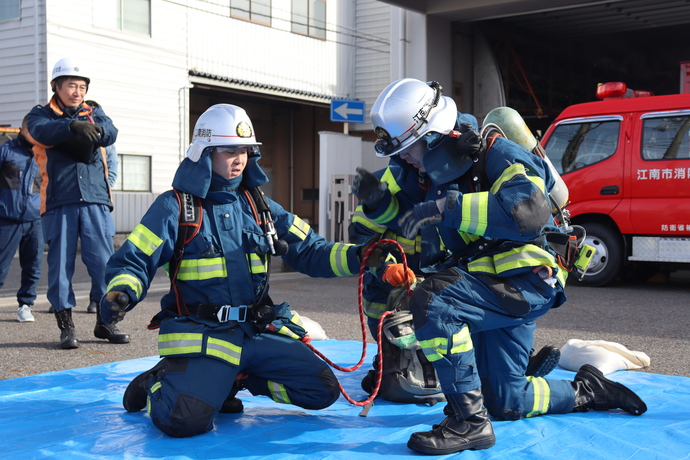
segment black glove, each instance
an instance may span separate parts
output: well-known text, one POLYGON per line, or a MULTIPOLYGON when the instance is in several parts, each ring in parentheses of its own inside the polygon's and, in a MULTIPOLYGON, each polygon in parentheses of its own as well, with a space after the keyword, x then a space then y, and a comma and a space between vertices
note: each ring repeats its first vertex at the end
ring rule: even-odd
POLYGON ((386 183, 381 181, 374 175, 362 168, 358 167, 356 170, 358 174, 354 181, 352 188, 353 192, 362 203, 373 209, 375 209, 383 198, 388 187, 386 183))
POLYGON ((86 121, 75 120, 71 122, 69 126, 71 131, 78 136, 86 138, 92 142, 96 143, 100 142, 103 136, 103 128, 99 125, 86 121))
POLYGON ((120 291, 110 291, 105 294, 100 303, 100 315, 103 322, 107 324, 117 323, 123 319, 126 311, 129 306, 130 302, 129 296, 125 293, 120 291))
POLYGON ((420 229, 429 226, 440 223, 443 219, 441 211, 439 211, 436 201, 433 200, 420 203, 416 205, 409 211, 404 214, 398 221, 398 223, 405 237, 409 239, 414 239, 417 235, 420 229))
MULTIPOLYGON (((386 242, 382 243, 379 243, 372 251, 367 259, 366 267, 378 268, 383 266, 389 254, 395 251, 399 253, 398 245, 394 242, 386 242)), ((360 262, 361 263, 368 250, 372 245, 380 240, 382 235, 376 232, 365 244, 361 245, 358 249, 357 255, 360 262)))
POLYGON ((466 123, 461 123, 459 127, 460 137, 458 138, 457 147, 462 153, 470 156, 474 154, 484 146, 485 142, 478 131, 474 130, 470 124, 466 123))

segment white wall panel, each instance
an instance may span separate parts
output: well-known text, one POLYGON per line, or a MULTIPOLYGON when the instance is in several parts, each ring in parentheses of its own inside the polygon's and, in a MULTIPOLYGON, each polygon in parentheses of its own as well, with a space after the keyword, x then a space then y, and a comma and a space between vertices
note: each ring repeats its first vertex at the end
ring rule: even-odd
POLYGON ((23 116, 35 105, 45 99, 46 95, 45 91, 41 91, 34 83, 38 76, 44 78, 44 68, 39 61, 43 53, 45 42, 44 24, 45 20, 43 0, 25 0, 21 2, 20 18, 0 21, 0 84, 0 124, 19 128, 23 116))
POLYGON ((360 34, 357 39, 355 85, 356 98, 365 101, 366 107, 366 119, 364 124, 354 125, 353 130, 371 130, 369 113, 373 104, 380 93, 390 82, 390 45, 391 11, 395 8, 381 2, 373 0, 356 0, 356 27, 360 34))

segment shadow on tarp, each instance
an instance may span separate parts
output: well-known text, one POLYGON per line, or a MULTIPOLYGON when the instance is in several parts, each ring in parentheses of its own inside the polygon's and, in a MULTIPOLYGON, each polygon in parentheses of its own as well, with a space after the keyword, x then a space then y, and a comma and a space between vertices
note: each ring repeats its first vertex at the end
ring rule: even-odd
MULTIPOLYGON (((190 438, 170 438, 156 429, 144 411, 130 415, 122 408, 121 399, 127 384, 135 375, 152 367, 159 359, 151 357, 0 381, 0 450, 3 458, 138 459, 371 459, 384 458, 391 459, 420 457, 405 447, 411 433, 426 430, 443 419, 443 403, 433 406, 390 403, 379 398, 366 417, 360 416, 361 408, 351 404, 342 396, 333 406, 320 411, 312 411, 275 403, 265 397, 254 397, 245 391, 239 393, 246 409, 240 414, 219 414, 213 432, 190 438)), ((626 371, 621 371, 608 376, 635 390, 648 404, 648 412, 638 417, 619 411, 578 413, 546 416, 511 422, 494 422, 497 444, 489 450, 463 452, 438 458, 486 459, 499 458, 522 459, 690 459, 690 378, 626 371)), ((351 366, 359 361, 361 342, 328 340, 313 344, 330 359, 342 366, 351 366)), ((351 373, 336 372, 343 386, 354 400, 366 397, 359 384, 375 352, 375 346, 368 344, 368 357, 362 369, 351 373)), ((558 368, 549 377, 571 380, 575 374, 558 368)))

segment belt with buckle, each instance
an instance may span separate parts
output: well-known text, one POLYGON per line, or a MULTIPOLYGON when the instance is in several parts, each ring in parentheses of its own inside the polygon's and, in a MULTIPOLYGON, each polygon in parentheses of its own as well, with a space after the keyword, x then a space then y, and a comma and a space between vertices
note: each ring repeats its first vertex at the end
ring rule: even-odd
POLYGON ((221 324, 229 321, 244 322, 247 320, 247 316, 248 306, 246 305, 235 306, 229 305, 214 305, 202 304, 197 307, 195 314, 200 317, 218 320, 221 324))

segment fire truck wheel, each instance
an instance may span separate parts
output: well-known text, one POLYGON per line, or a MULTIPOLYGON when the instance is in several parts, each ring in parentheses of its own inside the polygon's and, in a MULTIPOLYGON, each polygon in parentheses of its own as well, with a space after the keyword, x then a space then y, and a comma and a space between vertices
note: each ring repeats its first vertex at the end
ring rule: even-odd
POLYGON ((621 238, 616 231, 605 225, 598 223, 586 223, 582 224, 586 231, 586 236, 585 243, 595 248, 596 252, 589 267, 582 280, 580 280, 581 272, 576 269, 571 274, 571 281, 578 285, 595 287, 607 285, 613 281, 620 275, 623 259, 623 243, 621 238))

